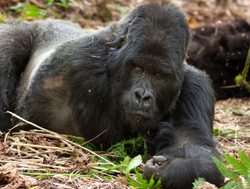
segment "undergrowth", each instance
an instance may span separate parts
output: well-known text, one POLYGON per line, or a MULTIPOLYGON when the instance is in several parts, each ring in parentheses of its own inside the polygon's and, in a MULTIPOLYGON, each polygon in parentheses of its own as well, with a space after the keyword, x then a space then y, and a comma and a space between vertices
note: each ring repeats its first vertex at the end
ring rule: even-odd
MULTIPOLYGON (((247 155, 247 154, 242 151, 238 150, 238 158, 236 158, 228 154, 225 154, 224 157, 225 161, 222 161, 215 157, 213 157, 213 159, 217 167, 224 177, 225 177, 226 183, 224 186, 220 187, 220 189, 249 189, 250 187, 250 159, 247 155)), ((201 187, 207 181, 203 178, 198 178, 193 184, 193 188, 196 189, 200 189, 201 187)))
POLYGON ((128 156, 132 156, 132 157, 137 155, 140 154, 144 157, 142 158, 146 158, 148 151, 146 141, 144 137, 142 136, 138 136, 138 137, 126 140, 124 140, 118 143, 111 146, 107 151, 114 153, 116 155, 121 158, 124 158, 128 156))
MULTIPOLYGON (((105 151, 109 153, 105 156, 115 163, 113 165, 105 163, 105 161, 95 157, 92 161, 98 162, 98 166, 95 166, 93 170, 92 168, 89 173, 94 175, 98 174, 102 175, 106 174, 106 176, 109 174, 123 174, 126 178, 131 187, 138 189, 155 189, 161 187, 161 180, 155 181, 152 177, 149 181, 143 178, 142 170, 140 167, 142 164, 144 158, 145 161, 148 152, 145 138, 139 135, 138 137, 122 141, 118 143, 113 145, 105 151), (133 156, 138 155, 135 157, 133 156)), ((70 139, 76 143, 86 146, 90 149, 97 150, 97 148, 85 142, 82 138, 78 137, 74 137, 70 136, 70 139)))
POLYGON ((247 154, 239 150, 238 151, 238 156, 239 158, 237 159, 234 157, 227 154, 224 155, 226 162, 223 162, 217 158, 214 157, 213 159, 218 168, 223 175, 228 180, 225 186, 221 187, 223 189, 229 189, 233 188, 242 189, 249 189, 250 187, 250 159, 247 155, 247 154), (229 166, 226 165, 229 164, 229 166))

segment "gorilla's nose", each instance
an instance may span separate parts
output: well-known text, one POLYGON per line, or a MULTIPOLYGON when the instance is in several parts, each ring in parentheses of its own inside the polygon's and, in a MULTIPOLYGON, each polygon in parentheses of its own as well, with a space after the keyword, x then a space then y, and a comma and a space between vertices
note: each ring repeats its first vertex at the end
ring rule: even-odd
POLYGON ((140 88, 136 88, 134 91, 134 95, 136 103, 146 110, 146 111, 150 109, 153 103, 153 96, 151 92, 147 89, 140 88))

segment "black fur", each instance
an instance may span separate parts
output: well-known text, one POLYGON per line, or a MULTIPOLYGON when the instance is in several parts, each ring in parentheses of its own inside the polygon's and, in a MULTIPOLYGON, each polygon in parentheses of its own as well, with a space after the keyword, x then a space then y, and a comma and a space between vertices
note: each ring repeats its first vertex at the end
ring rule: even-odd
MULTIPOLYGON (((245 21, 241 20, 237 20, 226 23, 222 23, 218 24, 208 25, 204 27, 200 27, 193 29, 191 33, 192 39, 187 50, 188 57, 187 58, 187 62, 192 65, 202 70, 205 70, 210 77, 213 81, 214 88, 216 92, 216 99, 224 99, 232 97, 250 97, 250 93, 243 87, 236 86, 234 79, 239 73, 241 73, 244 67, 250 43, 250 25, 245 21)), ((250 76, 249 75, 246 80, 250 80, 250 76)))
POLYGON ((154 175, 156 179, 162 176, 162 182, 165 188, 191 188, 195 178, 204 177, 209 181, 219 186, 224 182, 222 177, 211 160, 211 156, 218 156, 212 137, 212 126, 214 102, 214 96, 210 81, 206 74, 184 63, 186 49, 189 37, 188 26, 182 13, 173 5, 168 3, 164 6, 153 4, 143 5, 133 10, 127 17, 99 31, 89 33, 70 23, 62 21, 41 21, 30 23, 17 23, 0 25, 0 89, 1 93, 0 110, 0 125, 1 131, 9 128, 11 124, 9 118, 4 112, 7 110, 14 111, 29 120, 44 127, 63 133, 78 135, 91 139, 102 133, 93 143, 107 147, 119 141, 140 134, 145 134, 148 138, 149 146, 154 157, 146 163, 144 175, 147 179, 154 175))

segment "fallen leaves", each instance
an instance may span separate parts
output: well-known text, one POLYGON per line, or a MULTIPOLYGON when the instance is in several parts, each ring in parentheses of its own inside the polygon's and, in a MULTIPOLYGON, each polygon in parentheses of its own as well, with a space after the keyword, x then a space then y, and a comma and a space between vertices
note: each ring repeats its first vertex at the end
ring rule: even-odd
POLYGON ((8 163, 0 167, 0 183, 3 183, 3 185, 0 185, 1 188, 4 189, 9 189, 26 188, 30 188, 30 187, 38 184, 38 182, 36 179, 29 176, 25 176, 21 174, 18 172, 16 163, 8 163))

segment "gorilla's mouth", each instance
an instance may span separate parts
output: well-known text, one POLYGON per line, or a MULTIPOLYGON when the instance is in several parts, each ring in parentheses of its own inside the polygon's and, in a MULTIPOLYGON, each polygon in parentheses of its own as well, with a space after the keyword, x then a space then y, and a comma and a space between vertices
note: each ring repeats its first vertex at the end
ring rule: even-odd
POLYGON ((144 117, 140 115, 133 115, 134 119, 133 118, 134 122, 139 123, 147 121, 145 120, 149 120, 149 118, 148 117, 144 117))
POLYGON ((131 124, 142 124, 140 123, 147 124, 145 123, 152 121, 150 120, 154 120, 155 114, 155 107, 153 103, 151 106, 151 104, 147 106, 147 103, 141 103, 132 98, 131 97, 130 93, 127 92, 122 95, 122 104, 125 112, 126 118, 131 124))
POLYGON ((139 120, 139 118, 149 119, 151 117, 149 112, 138 110, 131 113, 131 114, 135 116, 136 118, 137 116, 139 120))
POLYGON ((138 110, 131 111, 131 110, 127 112, 128 114, 129 119, 133 121, 134 122, 138 123, 147 121, 152 119, 152 113, 148 111, 138 110))

